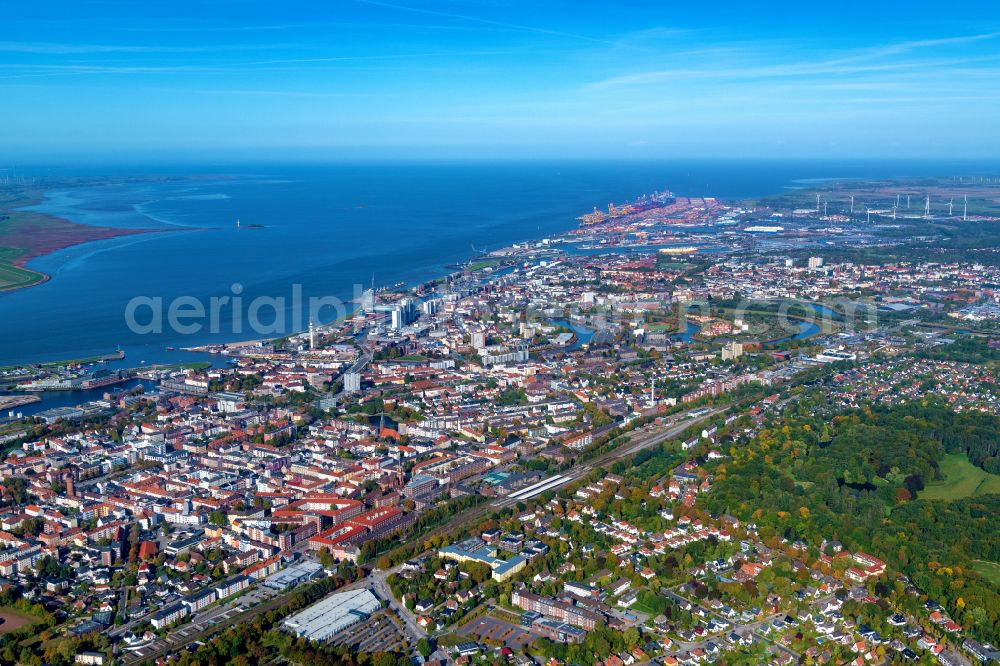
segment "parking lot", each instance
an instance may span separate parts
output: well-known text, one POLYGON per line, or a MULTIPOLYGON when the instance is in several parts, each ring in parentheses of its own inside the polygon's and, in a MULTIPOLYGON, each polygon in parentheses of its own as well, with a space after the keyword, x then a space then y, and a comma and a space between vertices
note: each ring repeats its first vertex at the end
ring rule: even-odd
POLYGON ((487 640, 497 641, 516 651, 521 649, 535 640, 537 636, 524 628, 489 616, 482 616, 461 628, 458 633, 479 640, 487 640))
POLYGON ((210 610, 198 617, 196 621, 183 625, 171 632, 166 636, 142 647, 131 651, 123 656, 123 662, 130 663, 141 660, 164 650, 176 651, 178 645, 186 644, 194 637, 205 630, 221 623, 226 622, 243 611, 231 604, 227 604, 210 610))
POLYGON ((332 637, 330 641, 335 644, 350 647, 359 652, 395 651, 400 649, 407 643, 404 630, 392 616, 382 611, 373 615, 363 622, 349 627, 332 637))

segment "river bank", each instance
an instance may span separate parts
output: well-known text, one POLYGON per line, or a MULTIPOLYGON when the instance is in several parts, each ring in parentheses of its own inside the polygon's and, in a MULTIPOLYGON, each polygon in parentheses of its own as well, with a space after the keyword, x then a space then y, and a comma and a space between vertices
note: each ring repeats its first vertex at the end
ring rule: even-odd
POLYGON ((101 362, 101 366, 107 369, 126 372, 129 376, 121 381, 110 385, 90 388, 75 387, 62 390, 48 390, 29 393, 13 393, 0 395, 0 419, 4 416, 3 412, 19 407, 18 411, 27 416, 32 416, 40 412, 59 407, 74 407, 90 401, 103 399, 106 393, 132 392, 141 387, 145 391, 155 390, 159 383, 155 378, 155 371, 178 369, 203 369, 223 366, 229 361, 210 357, 205 354, 185 354, 184 362, 147 365, 130 367, 125 359, 101 362))
POLYGON ((17 394, 15 395, 0 395, 0 412, 22 406, 42 401, 40 396, 34 394, 30 395, 17 394))

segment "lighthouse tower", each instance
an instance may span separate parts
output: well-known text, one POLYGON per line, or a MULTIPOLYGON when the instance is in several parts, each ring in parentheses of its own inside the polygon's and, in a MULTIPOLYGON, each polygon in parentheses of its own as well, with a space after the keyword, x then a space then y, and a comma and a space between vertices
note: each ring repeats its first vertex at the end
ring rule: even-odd
POLYGON ((310 320, 309 329, 309 339, 310 349, 316 349, 316 330, 313 322, 310 320))

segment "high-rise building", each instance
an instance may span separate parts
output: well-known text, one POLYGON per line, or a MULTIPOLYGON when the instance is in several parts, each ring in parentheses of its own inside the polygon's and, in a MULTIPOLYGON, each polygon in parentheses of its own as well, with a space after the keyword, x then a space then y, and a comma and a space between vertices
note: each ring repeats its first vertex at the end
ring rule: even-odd
POLYGON ((344 389, 346 393, 351 394, 360 392, 361 384, 361 377, 360 373, 351 371, 353 372, 347 372, 344 376, 344 389))
POLYGON ((732 360, 740 357, 743 353, 743 343, 732 341, 723 346, 722 351, 722 360, 732 360))
POLYGON ((374 289, 369 289, 362 292, 361 303, 361 309, 366 312, 375 312, 375 294, 374 289))
POLYGON ((823 266, 823 261, 822 257, 808 257, 808 268, 812 269, 819 268, 823 266))
MULTIPOLYGON (((409 298, 404 298, 389 310, 390 316, 391 328, 395 330, 399 330, 415 321, 418 315, 418 310, 416 300, 409 298)), ((381 309, 381 306, 375 309, 381 309)))

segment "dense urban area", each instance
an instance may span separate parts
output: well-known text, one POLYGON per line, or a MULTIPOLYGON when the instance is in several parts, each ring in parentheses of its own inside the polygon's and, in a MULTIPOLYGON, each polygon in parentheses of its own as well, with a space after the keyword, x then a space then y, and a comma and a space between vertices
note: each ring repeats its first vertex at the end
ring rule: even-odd
POLYGON ((956 179, 836 184, 753 201, 729 202, 659 193, 585 214, 573 232, 478 254, 450 276, 421 285, 368 289, 351 315, 286 338, 201 347, 203 364, 130 368, 117 357, 1 368, 0 664, 427 664, 666 665, 689 664, 970 664, 1000 662, 1000 203, 1000 184, 956 179), (21 413, 47 392, 101 388, 101 399, 21 413))

